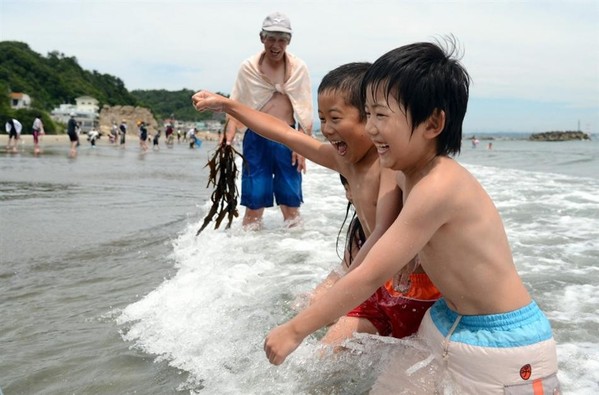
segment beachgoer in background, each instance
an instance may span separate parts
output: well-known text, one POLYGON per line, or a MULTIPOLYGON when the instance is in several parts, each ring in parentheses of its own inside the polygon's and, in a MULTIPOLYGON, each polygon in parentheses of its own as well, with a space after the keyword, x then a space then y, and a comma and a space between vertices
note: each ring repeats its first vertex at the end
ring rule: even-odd
POLYGON ((172 124, 169 123, 166 128, 165 134, 166 144, 167 146, 172 147, 172 146, 174 142, 174 129, 172 125, 172 124))
MULTIPOLYGON (((260 39, 264 47, 262 51, 244 61, 241 66, 230 97, 250 107, 277 117, 289 125, 299 124, 298 131, 311 136, 313 111, 310 79, 307 67, 303 61, 286 51, 292 35, 292 30, 289 18, 282 13, 276 12, 267 16, 263 21, 260 39)), ((267 140, 230 116, 224 137, 229 144, 233 143, 237 130, 245 131, 243 142, 243 153, 247 166, 243 166, 240 204, 246 207, 243 222, 244 227, 256 229, 261 227, 264 208, 273 206, 273 195, 282 212, 284 220, 290 227, 299 221, 299 207, 303 201, 302 188, 302 172, 305 172, 305 159, 280 144, 267 140)))
POLYGON ((148 138, 148 132, 144 122, 140 120, 137 124, 137 125, 139 129, 138 133, 139 135, 139 142, 141 151, 144 152, 148 150, 147 142, 148 138))
POLYGON ((94 148, 96 145, 96 140, 99 139, 99 132, 95 130, 91 130, 86 134, 88 135, 87 139, 90 143, 92 148, 94 148))
POLYGON ((189 143, 189 148, 192 149, 194 148, 195 144, 195 135, 197 131, 197 129, 195 128, 190 128, 186 134, 186 139, 189 143))
POLYGON ((111 127, 111 128, 109 140, 111 144, 114 143, 116 143, 118 140, 118 135, 119 129, 117 124, 114 120, 111 127))
POLYGON ((182 133, 180 129, 178 129, 177 132, 177 143, 180 143, 181 141, 182 133))
POLYGON ((158 130, 154 136, 152 140, 153 142, 153 150, 159 150, 159 145, 160 131, 158 130))
POLYGON ((18 120, 13 118, 9 118, 5 125, 5 129, 9 136, 8 144, 6 150, 13 152, 17 152, 18 143, 22 129, 22 124, 18 120))
POLYGON ((38 114, 34 120, 32 127, 32 131, 34 146, 34 154, 39 154, 40 152, 40 147, 39 145, 41 136, 45 134, 43 122, 41 120, 41 115, 38 114))
MULTIPOLYGON (((365 127, 378 150, 381 165, 399 171, 403 176, 397 179, 404 193, 402 210, 388 230, 370 250, 362 264, 340 279, 326 295, 287 322, 271 331, 265 340, 264 349, 270 363, 279 365, 297 348, 305 337, 339 317, 367 298, 390 277, 418 255, 424 268, 443 295, 425 315, 418 333, 429 345, 460 393, 503 393, 508 385, 515 392, 533 393, 533 388, 543 387, 544 393, 560 393, 557 371, 556 347, 549 321, 532 299, 517 272, 501 218, 492 200, 477 180, 462 166, 449 156, 459 153, 462 139, 462 124, 467 106, 470 78, 465 69, 450 54, 455 54, 456 48, 444 49, 432 43, 417 43, 395 49, 380 57, 367 72, 361 85, 368 119, 365 127)), ((395 359, 393 369, 384 372, 380 378, 392 379, 402 361, 395 359)))
POLYGON ((480 142, 476 137, 474 134, 471 139, 472 148, 477 148, 480 142))
MULTIPOLYGON (((318 88, 318 112, 321 123, 321 132, 329 143, 324 143, 296 131, 281 120, 248 108, 239 103, 208 92, 199 92, 192 97, 198 110, 209 109, 226 112, 266 138, 279 142, 314 162, 338 172, 346 178, 352 194, 352 201, 365 234, 366 241, 352 260, 352 269, 359 265, 369 250, 396 218, 402 206, 402 192, 397 185, 398 174, 392 170, 381 168, 376 149, 365 130, 366 119, 360 95, 360 83, 370 64, 366 63, 351 63, 339 67, 326 74, 318 88)), ((340 319, 329 329, 322 341, 328 344, 339 345, 356 332, 375 333, 385 336, 403 337, 415 333, 427 309, 441 296, 415 259, 407 268, 389 277, 389 282, 373 293, 371 298, 340 319)), ((327 294, 326 290, 340 278, 344 270, 333 270, 312 295, 312 302, 327 294)))
POLYGON ((74 158, 77 154, 77 148, 80 144, 79 143, 79 126, 75 118, 75 113, 71 111, 70 117, 67 123, 67 133, 69 137, 70 143, 70 149, 69 156, 74 158))
POLYGON ((120 146, 124 147, 125 145, 127 130, 127 124, 125 119, 123 119, 120 124, 119 126, 120 142, 120 146))
POLYGON ((491 142, 489 142, 487 148, 488 150, 492 150, 493 148, 493 143, 491 142))

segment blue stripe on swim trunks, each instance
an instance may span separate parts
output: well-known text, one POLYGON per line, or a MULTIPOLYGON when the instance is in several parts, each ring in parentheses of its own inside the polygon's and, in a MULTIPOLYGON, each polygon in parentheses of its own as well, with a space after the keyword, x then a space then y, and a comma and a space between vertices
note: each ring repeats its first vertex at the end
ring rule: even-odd
MULTIPOLYGON (((476 346, 501 348, 526 346, 553 338, 550 323, 534 301, 528 305, 517 310, 501 314, 466 316, 462 316, 459 324, 450 338, 451 341, 468 344, 476 346)), ((452 326, 459 315, 448 307, 444 299, 440 299, 430 309, 431 318, 437 328, 443 336, 447 336, 452 326)))

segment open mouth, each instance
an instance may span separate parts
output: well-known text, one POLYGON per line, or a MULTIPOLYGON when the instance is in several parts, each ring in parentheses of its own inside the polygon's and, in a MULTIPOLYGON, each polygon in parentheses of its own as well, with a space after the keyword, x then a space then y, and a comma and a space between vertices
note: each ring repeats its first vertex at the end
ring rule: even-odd
POLYGON ((330 141, 330 143, 334 146, 338 153, 338 154, 342 156, 345 155, 345 154, 347 150, 347 145, 345 142, 341 141, 330 141))
POLYGON ((389 149, 389 145, 385 144, 376 144, 377 152, 380 154, 382 154, 388 151, 389 149))

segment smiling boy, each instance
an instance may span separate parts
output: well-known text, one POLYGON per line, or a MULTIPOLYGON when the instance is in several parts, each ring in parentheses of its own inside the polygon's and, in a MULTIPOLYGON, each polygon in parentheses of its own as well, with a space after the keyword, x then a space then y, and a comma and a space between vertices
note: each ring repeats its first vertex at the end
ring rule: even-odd
MULTIPOLYGON (((305 337, 347 312, 367 298, 391 276, 403 268, 418 253, 423 267, 443 296, 425 315, 418 333, 432 348, 433 352, 463 394, 559 393, 556 348, 549 322, 529 294, 517 272, 501 218, 490 197, 476 179, 449 155, 460 152, 463 120, 467 109, 470 77, 451 53, 432 43, 417 43, 395 49, 382 56, 370 67, 362 82, 362 94, 367 114, 366 130, 377 149, 381 165, 399 171, 404 177, 397 180, 403 192, 403 207, 396 219, 370 250, 361 265, 336 282, 327 295, 269 333, 263 348, 271 364, 280 364, 296 349, 305 337)), ((391 369, 383 374, 393 376, 391 369)))
MULTIPOLYGON (((280 142, 312 161, 340 173, 347 181, 352 191, 352 200, 366 237, 366 241, 352 263, 352 268, 358 265, 374 243, 390 225, 401 208, 401 191, 397 185, 398 172, 380 167, 377 153, 365 130, 366 119, 360 96, 360 83, 370 64, 366 63, 349 63, 330 71, 322 80, 318 89, 318 109, 322 133, 329 142, 325 143, 299 133, 275 118, 252 110, 222 96, 203 91, 197 93, 192 97, 197 110, 209 109, 227 112, 267 138, 280 142)), ((417 329, 425 312, 440 295, 422 269, 412 267, 409 273, 403 273, 412 285, 401 292, 394 289, 393 281, 386 287, 381 287, 362 304, 356 303, 355 308, 331 327, 323 339, 325 343, 337 345, 357 332, 403 337, 413 334, 417 329)), ((335 270, 326 280, 329 285, 339 279, 335 270)), ((320 299, 327 292, 319 292, 314 299, 320 299)), ((318 286, 318 291, 326 288, 318 286)))

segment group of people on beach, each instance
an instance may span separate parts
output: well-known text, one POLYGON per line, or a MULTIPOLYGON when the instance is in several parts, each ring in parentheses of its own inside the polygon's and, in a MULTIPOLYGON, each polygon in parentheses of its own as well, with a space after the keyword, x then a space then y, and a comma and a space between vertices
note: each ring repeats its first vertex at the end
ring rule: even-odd
MULTIPOLYGON (((392 49, 372 63, 342 64, 325 75, 318 88, 318 112, 325 143, 312 138, 310 83, 305 63, 286 51, 293 33, 288 16, 275 12, 264 19, 260 33, 261 51, 242 63, 230 98, 202 90, 192 96, 195 109, 226 112, 228 121, 223 137, 230 145, 237 131, 244 131, 241 205, 246 207, 242 225, 249 230, 261 229, 264 208, 273 206, 273 195, 288 227, 300 224, 299 207, 303 200, 301 185, 306 159, 340 173, 357 215, 350 232, 341 270, 333 270, 314 293, 310 304, 292 319, 270 331, 263 344, 268 361, 279 366, 313 331, 330 326, 322 341, 342 351, 344 340, 359 332, 398 337, 416 335, 425 341, 460 393, 481 394, 560 394, 555 343, 550 323, 529 294, 516 269, 502 220, 494 203, 479 182, 453 158, 461 150, 462 126, 468 103, 470 76, 456 57, 456 41, 450 38, 443 43, 418 42, 392 49)), ((381 374, 374 386, 385 392, 384 386, 399 364, 381 374)))
MULTIPOLYGON (((190 148, 199 147, 201 144, 201 139, 197 136, 198 130, 194 127, 187 133, 182 133, 179 129, 176 133, 171 123, 165 126, 165 139, 167 147, 173 147, 176 134, 177 142, 185 141, 190 141, 190 148)), ((73 158, 77 157, 78 148, 81 144, 80 139, 81 133, 81 124, 76 119, 76 113, 70 112, 66 127, 70 145, 68 157, 73 158)), ((5 130, 9 137, 6 149, 9 152, 14 153, 18 152, 18 144, 21 139, 21 134, 23 127, 20 121, 12 117, 7 119, 5 126, 5 130)), ((154 150, 158 150, 159 140, 162 134, 158 130, 153 136, 148 133, 146 122, 138 121, 136 125, 138 129, 139 145, 141 152, 146 152, 149 148, 150 142, 154 150)), ((108 136, 109 142, 116 145, 121 148, 125 147, 126 138, 128 131, 127 120, 123 119, 118 125, 114 121, 108 136)), ((34 147, 34 154, 37 155, 41 153, 40 142, 41 137, 45 134, 44 127, 39 114, 35 119, 32 126, 32 132, 34 147)), ((85 134, 92 148, 96 147, 96 142, 103 136, 96 130, 92 129, 85 134)))
MULTIPOLYGON (((5 124, 5 130, 9 137, 6 151, 14 153, 18 151, 18 145, 20 138, 21 140, 22 124, 17 119, 10 117, 5 124)), ((41 119, 41 115, 37 114, 32 125, 32 133, 34 145, 34 154, 40 154, 40 139, 45 133, 43 123, 41 119)))

